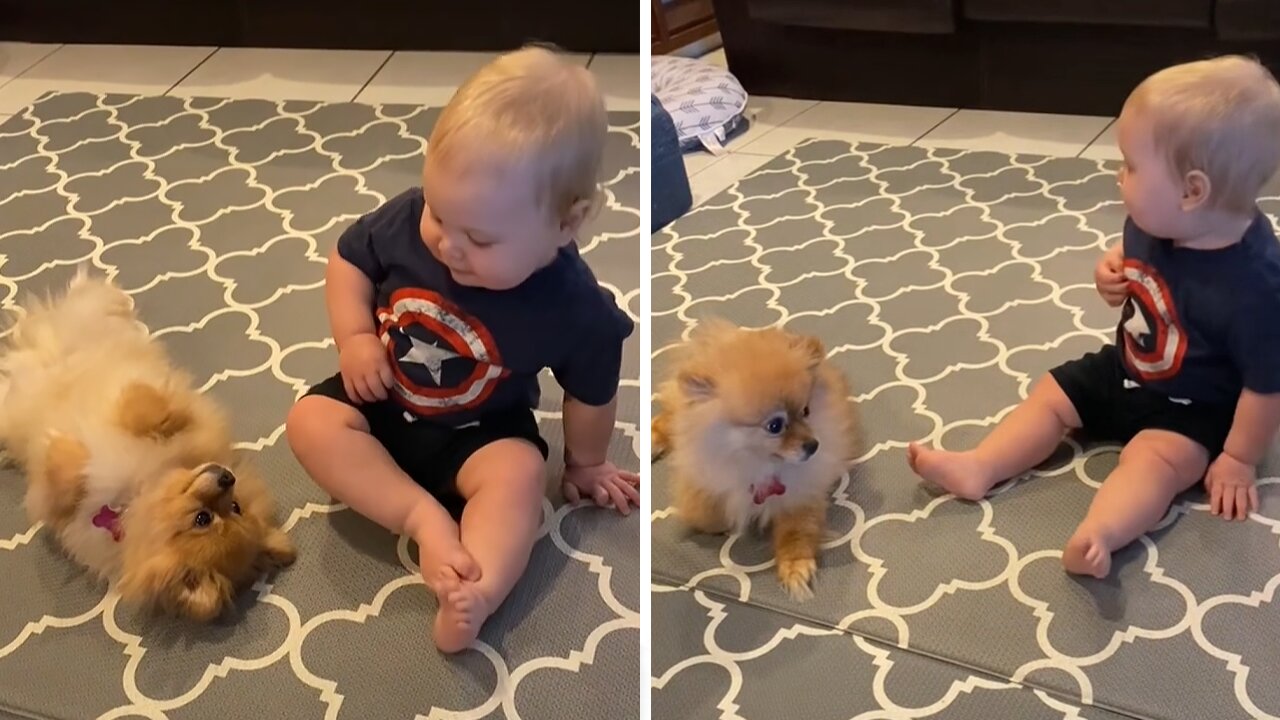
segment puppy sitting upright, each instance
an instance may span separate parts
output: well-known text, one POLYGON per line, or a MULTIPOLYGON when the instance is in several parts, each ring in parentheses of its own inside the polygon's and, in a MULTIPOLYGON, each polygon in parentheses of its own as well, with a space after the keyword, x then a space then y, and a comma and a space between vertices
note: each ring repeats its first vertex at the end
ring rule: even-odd
POLYGON ((816 571, 816 557, 826 525, 826 510, 831 489, 852 460, 854 419, 843 374, 827 360, 821 341, 775 328, 747 331, 720 320, 705 321, 680 350, 671 377, 658 389, 661 409, 653 421, 654 453, 670 453, 676 513, 696 530, 711 533, 744 531, 754 522, 771 527, 779 580, 794 599, 811 597, 810 581, 816 571))
POLYGON ((267 568, 292 563, 295 551, 288 537, 272 524, 272 505, 263 483, 247 468, 235 467, 229 433, 222 412, 210 398, 195 391, 187 375, 172 366, 161 344, 153 340, 134 314, 129 297, 111 284, 79 274, 62 297, 47 303, 33 302, 13 328, 0 363, 0 443, 27 472, 26 509, 33 522, 43 522, 70 556, 116 587, 124 599, 199 620, 212 620, 231 604, 234 592, 246 586, 267 568))

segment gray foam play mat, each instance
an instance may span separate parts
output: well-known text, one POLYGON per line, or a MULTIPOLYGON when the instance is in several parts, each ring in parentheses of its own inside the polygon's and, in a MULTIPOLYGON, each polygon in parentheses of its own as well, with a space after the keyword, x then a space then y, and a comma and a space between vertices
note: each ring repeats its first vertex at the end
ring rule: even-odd
MULTIPOLYGON (((244 596, 240 619, 202 628, 146 618, 121 605, 59 554, 46 532, 28 526, 21 505, 23 479, 10 467, 0 474, 0 715, 29 718, 525 718, 595 717, 607 705, 623 717, 639 715, 639 519, 592 507, 569 507, 559 499, 560 390, 548 379, 538 421, 553 450, 545 522, 528 571, 474 648, 450 659, 435 652, 428 632, 436 605, 415 573, 416 547, 335 504, 307 480, 282 437, 285 413, 307 386, 337 370, 323 299, 324 259, 343 229, 359 215, 419 181, 422 151, 438 108, 77 94, 50 94, 0 126, 0 309, 11 321, 16 302, 28 293, 60 288, 83 262, 113 278, 133 296, 142 318, 205 389, 229 408, 240 449, 255 456, 278 500, 280 516, 299 549, 298 562, 244 596)), ((607 157, 608 203, 581 240, 586 257, 622 306, 638 319, 639 116, 612 112, 607 157)), ((611 459, 621 467, 637 469, 638 331, 629 342, 611 459)))
MULTIPOLYGON (((1262 509, 1245 523, 1212 518, 1199 490, 1183 496, 1158 528, 1118 555, 1106 581, 1069 577, 1060 566, 1060 550, 1119 454, 1117 446, 1070 442, 1026 479, 1007 484, 981 503, 968 503, 924 490, 906 465, 906 443, 925 438, 952 450, 971 447, 1050 367, 1108 342, 1118 317, 1095 294, 1091 273, 1102 249, 1119 238, 1123 219, 1112 162, 814 140, 792 148, 652 238, 654 378, 663 378, 671 349, 703 316, 720 315, 751 327, 775 324, 819 336, 851 380, 862 423, 861 460, 835 491, 813 600, 791 603, 776 582, 769 545, 762 538, 699 536, 685 530, 670 510, 665 463, 654 464, 652 685, 655 718, 1075 718, 1234 719, 1280 717, 1280 606, 1273 597, 1280 580, 1280 466, 1273 451, 1259 471, 1262 509)), ((1262 205, 1275 219, 1280 193, 1269 189, 1262 205)))

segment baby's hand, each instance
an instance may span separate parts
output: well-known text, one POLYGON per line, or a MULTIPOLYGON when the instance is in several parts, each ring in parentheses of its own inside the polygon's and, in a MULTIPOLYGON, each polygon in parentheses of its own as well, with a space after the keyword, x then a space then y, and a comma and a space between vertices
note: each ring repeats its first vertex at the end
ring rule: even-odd
POLYGON ((562 488, 562 492, 569 501, 575 503, 584 497, 593 499, 598 506, 605 507, 611 503, 624 515, 629 515, 631 502, 639 508, 640 500, 638 492, 639 476, 635 473, 620 470, 607 461, 599 465, 591 466, 566 466, 562 488))
POLYGON ((1124 303, 1128 294, 1128 284, 1123 272, 1123 258, 1115 252, 1106 252, 1095 266, 1095 286, 1105 302, 1112 307, 1118 307, 1124 303))
POLYGON ((387 356, 386 348, 378 337, 371 333, 362 333, 348 338, 344 343, 339 355, 340 370, 345 390, 349 398, 356 403, 365 402, 372 402, 388 399, 387 390, 394 385, 394 379, 387 356))
POLYGON ((1243 520, 1260 505, 1256 485, 1256 468, 1240 461, 1224 452, 1210 466, 1206 475, 1205 485, 1209 493, 1211 513, 1216 516, 1220 514, 1226 519, 1243 520))

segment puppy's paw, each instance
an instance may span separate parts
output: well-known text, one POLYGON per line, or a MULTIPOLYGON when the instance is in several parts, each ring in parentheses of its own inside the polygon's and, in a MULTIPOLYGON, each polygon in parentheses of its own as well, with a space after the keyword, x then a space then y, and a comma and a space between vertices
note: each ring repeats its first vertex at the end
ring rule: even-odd
POLYGON ((816 560, 812 558, 795 558, 791 559, 779 559, 777 566, 778 576, 781 583, 793 601, 806 601, 813 597, 811 583, 816 573, 816 560))
POLYGON ((162 440, 170 438, 181 432, 191 424, 192 418, 187 410, 177 405, 173 399, 151 385, 134 382, 126 386, 121 393, 117 407, 117 420, 120 427, 136 437, 162 440))

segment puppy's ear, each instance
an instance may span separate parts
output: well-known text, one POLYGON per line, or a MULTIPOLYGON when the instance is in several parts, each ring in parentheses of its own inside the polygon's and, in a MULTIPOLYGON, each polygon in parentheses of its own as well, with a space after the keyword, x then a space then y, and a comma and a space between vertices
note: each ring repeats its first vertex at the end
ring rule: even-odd
POLYGON ((702 402, 713 398, 716 393, 716 386, 714 378, 709 374, 698 371, 685 370, 678 373, 677 380, 682 390, 688 397, 696 402, 702 402))
POLYGON ((278 528, 272 528, 265 537, 257 563, 260 570, 264 570, 282 567, 292 564, 296 558, 296 550, 289 536, 278 528))
POLYGON ((215 619, 230 602, 233 594, 233 589, 229 580, 221 574, 202 569, 188 567, 182 572, 180 584, 172 587, 171 606, 174 611, 201 622, 207 622, 215 619))
POLYGON ((232 598, 232 586, 224 576, 201 569, 178 566, 164 556, 153 556, 138 567, 124 572, 117 587, 122 597, 132 602, 157 606, 167 611, 203 622, 215 619, 232 598))
POLYGON ((826 353, 825 348, 820 339, 812 336, 795 336, 792 341, 793 346, 801 350, 804 354, 809 363, 809 369, 815 368, 823 362, 826 358, 826 353))

